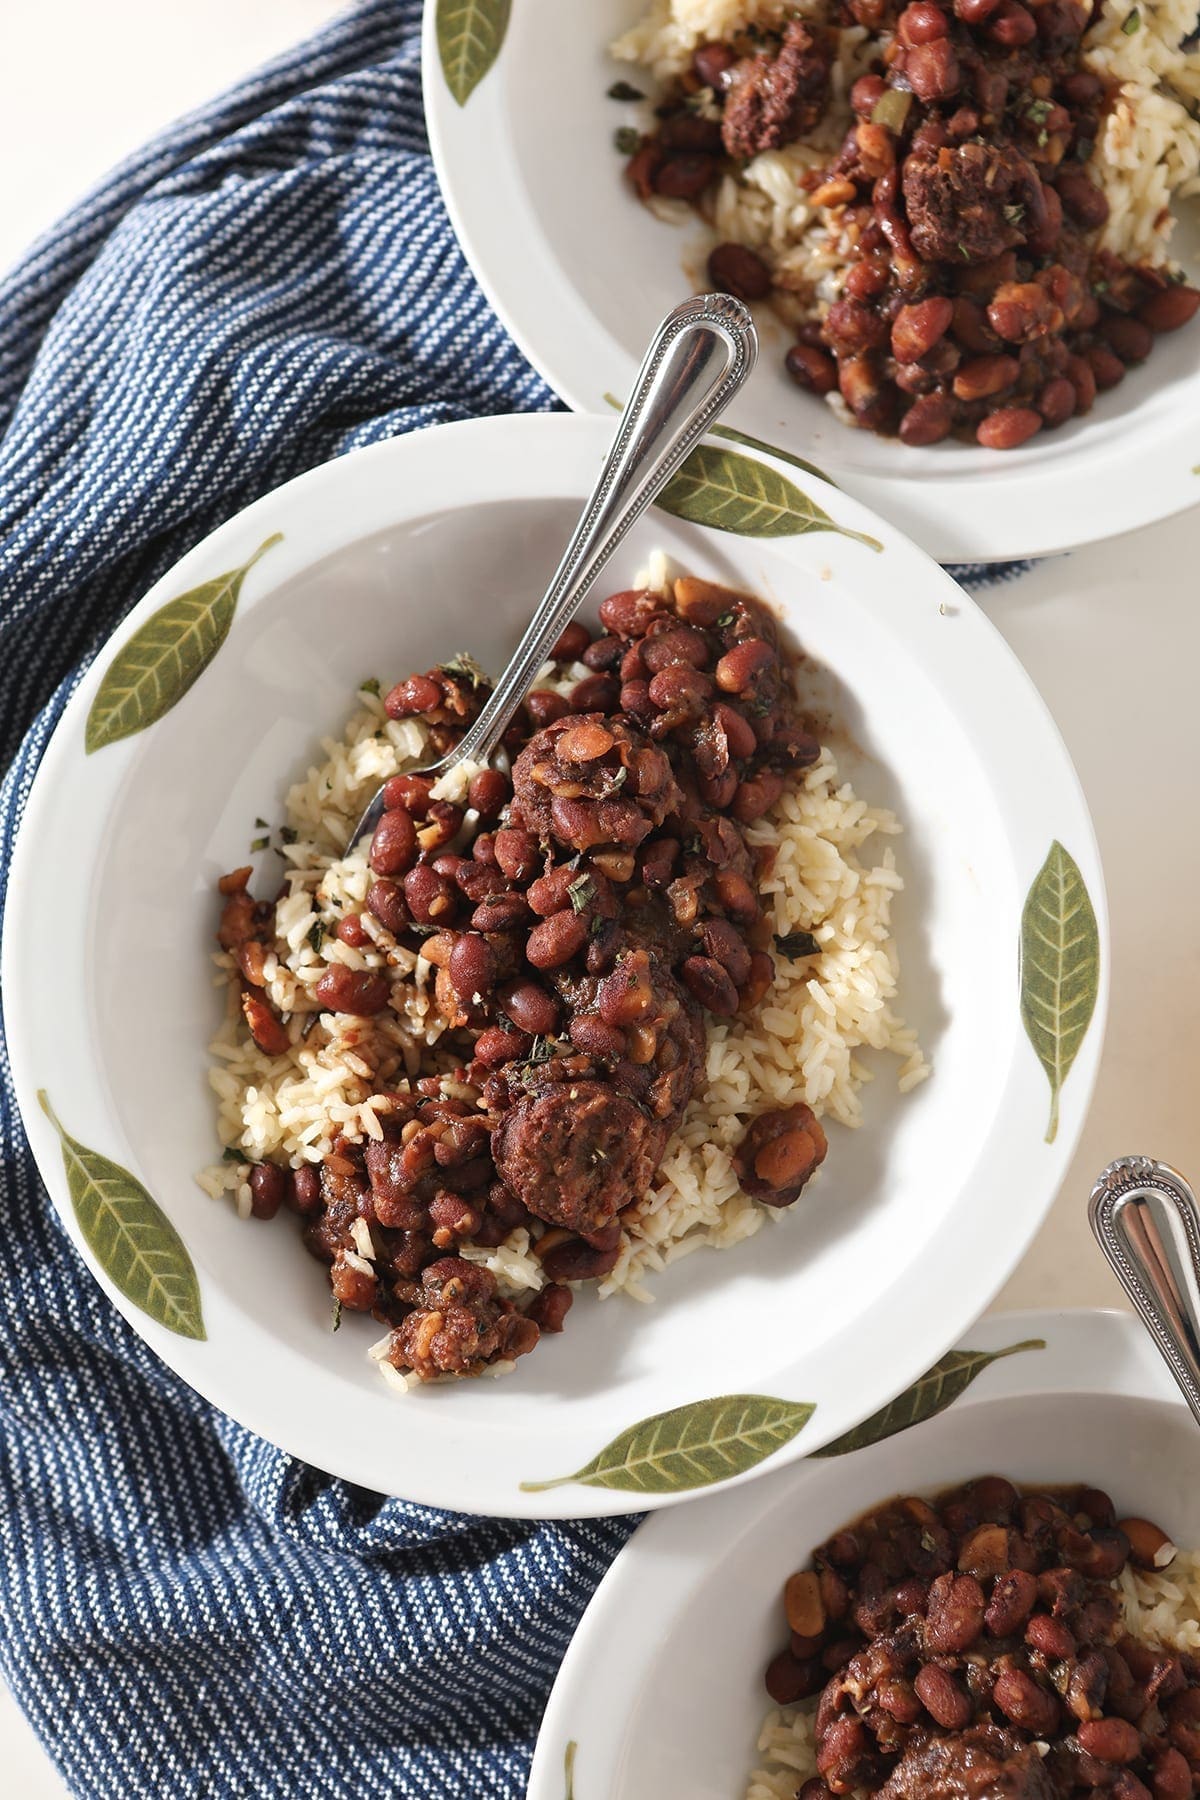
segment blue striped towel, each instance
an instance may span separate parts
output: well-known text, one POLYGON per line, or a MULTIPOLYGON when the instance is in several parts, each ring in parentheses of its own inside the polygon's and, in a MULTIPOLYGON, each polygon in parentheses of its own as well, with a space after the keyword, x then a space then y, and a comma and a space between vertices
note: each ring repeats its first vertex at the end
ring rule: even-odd
MULTIPOLYGON (((457 1516, 360 1491, 290 1459, 205 1404, 141 1345, 75 1258, 39 1184, 17 1116, 0 1046, 4 1248, 0 1287, 0 1666, 74 1794, 122 1800, 251 1795, 515 1800, 524 1792, 534 1735, 554 1671, 593 1588, 635 1521, 526 1525, 457 1516)), ((199 538, 263 492, 335 454, 435 423, 556 404, 485 305, 452 236, 429 161, 419 88, 419 0, 372 0, 131 159, 28 255, 0 290, 0 768, 0 884, 37 760, 80 674, 133 602, 199 538)))

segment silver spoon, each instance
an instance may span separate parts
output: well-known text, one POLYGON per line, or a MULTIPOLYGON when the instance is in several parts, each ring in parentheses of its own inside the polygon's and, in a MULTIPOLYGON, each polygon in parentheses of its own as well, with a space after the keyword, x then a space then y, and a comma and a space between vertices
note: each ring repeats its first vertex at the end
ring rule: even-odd
MULTIPOLYGON (((729 295, 698 296, 676 307, 661 324, 649 348, 605 463, 560 565, 510 661, 474 724, 446 756, 414 772, 437 780, 460 762, 488 763, 556 641, 575 616, 610 556, 743 384, 757 361, 757 332, 747 307, 729 295)), ((384 811, 381 788, 356 824, 348 849, 374 830, 384 811)))
POLYGON ((1171 1371, 1196 1420, 1200 1424, 1200 1210, 1188 1182, 1168 1165, 1142 1157, 1125 1157, 1110 1164, 1093 1187, 1088 1216, 1098 1243, 1171 1371))

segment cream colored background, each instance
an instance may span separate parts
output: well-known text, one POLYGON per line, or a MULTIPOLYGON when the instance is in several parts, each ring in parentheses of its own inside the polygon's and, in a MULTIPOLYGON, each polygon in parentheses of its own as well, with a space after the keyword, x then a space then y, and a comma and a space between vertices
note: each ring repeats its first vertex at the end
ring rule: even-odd
MULTIPOLYGON (((1113 935, 1114 983, 1107 1049, 1092 1112, 1067 1185, 1037 1243, 999 1298, 998 1306, 1103 1305, 1117 1302, 1119 1293, 1090 1243, 1085 1215, 1089 1184, 1110 1158, 1132 1151, 1150 1153, 1200 1176, 1200 1056, 1193 1043, 1200 964, 1199 722, 1195 699, 1200 653, 1200 607, 1195 598, 1200 555, 1200 513, 1041 566, 984 603, 1026 664, 1057 717, 1090 799, 1107 871, 1113 935)), ((0 207, 0 266, 5 266, 112 164, 177 115, 201 102, 341 9, 328 0, 107 0, 61 0, 55 5, 5 6, 0 38, 10 79, 0 113, 0 167, 7 171, 0 207)), ((64 1791, 9 1696, 0 1687, 0 1787, 27 1800, 61 1800, 64 1791)))

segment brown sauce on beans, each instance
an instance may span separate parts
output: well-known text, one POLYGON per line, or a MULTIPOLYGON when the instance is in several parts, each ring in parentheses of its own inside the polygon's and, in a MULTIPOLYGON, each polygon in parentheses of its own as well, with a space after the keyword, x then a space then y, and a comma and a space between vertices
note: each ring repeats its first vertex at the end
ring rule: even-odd
MULTIPOLYGON (((820 396, 838 391, 855 424, 921 447, 953 435, 1007 450, 1082 413, 1150 354, 1157 336, 1189 323, 1200 306, 1200 294, 1157 267, 1130 264, 1098 247, 1109 204, 1088 170, 1110 100, 1103 81, 1083 64, 1082 39, 1092 12, 1079 0, 841 0, 826 24, 792 18, 776 31, 698 47, 691 68, 663 98, 654 130, 639 140, 627 175, 643 200, 657 194, 686 198, 711 217, 717 183, 752 157, 804 139, 828 108, 839 29, 862 26, 875 36, 879 57, 850 91, 854 122, 833 161, 804 179, 814 205, 825 208, 849 264, 840 295, 801 325, 784 361, 797 386, 820 396)), ((776 288, 771 268, 747 246, 721 242, 708 259, 709 282, 750 302, 774 295, 786 319, 797 316, 792 275, 776 288)))
POLYGON ((799 1788, 799 1800, 820 1800, 861 1791, 890 1800, 1100 1800, 1188 1800, 1200 1787, 1200 1657, 1150 1645, 1125 1635, 1115 1581, 1127 1564, 1161 1569, 1175 1552, 1161 1529, 1143 1518, 1119 1520, 1110 1496, 1085 1484, 1024 1490, 1000 1476, 984 1476, 929 1499, 906 1495, 884 1502, 832 1535, 786 1583, 783 1600, 790 1639, 765 1672, 767 1692, 778 1705, 816 1698, 815 1737, 818 1775, 799 1788))
MULTIPOLYGON (((608 1275, 622 1251, 622 1215, 646 1193, 703 1070, 706 1016, 730 1018, 756 1007, 774 979, 771 925, 758 897, 759 865, 744 832, 821 753, 797 706, 792 670, 769 612, 744 594, 683 578, 668 596, 642 589, 613 594, 600 605, 600 637, 573 623, 555 648, 561 665, 582 661, 591 672, 567 693, 535 691, 506 739, 513 772, 479 771, 466 796, 482 826, 469 846, 454 848, 464 809, 434 798, 428 778, 399 774, 386 784, 384 813, 368 849, 372 878, 363 912, 340 919, 335 938, 347 947, 420 952, 433 969, 433 996, 444 1027, 436 1069, 382 1096, 380 1142, 338 1139, 320 1172, 258 1166, 251 1175, 252 1212, 267 1219, 283 1208, 301 1215, 307 1247, 327 1265, 338 1305, 372 1314, 391 1328, 389 1361, 424 1378, 477 1374, 563 1328, 575 1283, 608 1275), (461 1254, 465 1247, 495 1247, 519 1226, 529 1231, 549 1284, 523 1312, 499 1294, 492 1274, 461 1254), (364 1225, 376 1255, 359 1253, 364 1225), (446 1052, 457 1059, 445 1086, 446 1052)), ((766 1205, 790 1205, 827 1153, 823 1129, 808 1107, 800 1103, 756 1117, 736 1155, 743 1188, 766 1205)), ((224 879, 220 943, 237 956, 247 1025, 260 1049, 282 1055, 291 1043, 262 988, 275 911, 249 897, 245 868, 224 879)), ((453 665, 403 679, 385 697, 392 718, 421 717, 437 752, 449 748, 478 713, 487 685, 453 665)), ((314 986, 323 1009, 368 1022, 403 1001, 391 970, 331 960, 314 986)))

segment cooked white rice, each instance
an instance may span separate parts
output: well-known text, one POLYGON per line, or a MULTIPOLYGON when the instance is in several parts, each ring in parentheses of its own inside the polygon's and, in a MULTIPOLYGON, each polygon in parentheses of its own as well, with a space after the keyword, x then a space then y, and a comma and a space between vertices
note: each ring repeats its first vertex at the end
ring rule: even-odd
MULTIPOLYGON (((1167 1570, 1150 1575, 1128 1566, 1116 1583, 1122 1603, 1124 1631, 1159 1647, 1192 1651, 1200 1649, 1200 1551, 1180 1550, 1167 1570)), ((797 1706, 771 1709, 765 1716, 757 1740, 758 1763, 750 1777, 742 1800, 793 1800, 798 1787, 816 1774, 814 1731, 816 1700, 797 1706)))
MULTIPOLYGON (((894 1008, 900 968, 891 929, 892 898, 903 886, 889 841, 901 830, 894 816, 860 800, 827 753, 749 834, 751 842, 777 851, 773 871, 763 884, 780 936, 804 928, 817 937, 821 953, 800 963, 776 957, 776 981, 752 1020, 709 1021, 706 1071, 651 1191, 627 1223, 620 1261, 600 1289, 650 1299, 646 1276, 702 1244, 731 1246, 781 1214, 744 1196, 733 1173, 732 1154, 750 1118, 766 1107, 806 1101, 814 1111, 852 1129, 862 1121, 860 1089, 872 1076, 867 1054, 884 1051, 897 1061, 899 1087, 907 1092, 929 1073, 915 1034, 894 1008)), ((391 1103, 381 1090, 454 1065, 458 1058, 438 1049, 444 1026, 434 1005, 432 964, 400 946, 370 914, 362 914, 374 946, 355 951, 332 935, 343 914, 360 911, 372 878, 365 848, 346 858, 339 853, 364 805, 383 780, 428 758, 425 730, 417 721, 391 722, 377 694, 365 690, 342 738, 321 740, 321 757, 287 795, 281 846, 287 889, 276 905, 276 944, 265 965, 267 998, 288 1020, 289 1050, 274 1058, 255 1048, 242 1017, 235 960, 218 952, 215 981, 226 990, 226 1016, 209 1049, 223 1160, 200 1173, 200 1185, 214 1198, 230 1194, 244 1216, 250 1212, 249 1174, 254 1162, 319 1163, 340 1133, 353 1142, 378 1137, 391 1103), (391 967, 393 1007, 370 1020, 321 1012, 312 990, 329 961, 356 967, 391 967)), ((504 1294, 521 1301, 543 1286, 543 1270, 524 1227, 495 1249, 464 1247, 460 1253, 490 1268, 504 1294)), ((470 768, 449 776, 438 797, 462 796, 470 768)), ((647 584, 665 585, 668 568, 660 556, 646 575, 647 584)), ((564 687, 590 672, 581 666, 556 675, 564 687)), ((373 1247, 365 1226, 357 1249, 369 1264, 373 1247)), ((471 1099, 475 1091, 448 1080, 446 1091, 471 1099)), ((556 673, 548 665, 538 685, 553 685, 556 673)), ((381 1361, 387 1379, 408 1380, 381 1361)))
MULTIPOLYGON (((1197 23, 1198 0, 1107 0, 1085 42, 1085 63, 1120 87, 1089 168, 1109 198, 1110 216, 1100 239, 1104 247, 1127 260, 1167 265, 1173 205, 1200 190, 1200 46, 1181 47, 1197 23)), ((853 246, 854 228, 845 223, 843 206, 819 206, 797 185, 801 176, 831 160, 852 123, 849 88, 879 54, 889 35, 852 27, 840 29, 830 105, 817 128, 802 142, 754 157, 740 174, 723 177, 710 221, 719 240, 743 243, 758 252, 787 293, 776 297, 780 310, 794 323, 820 316, 841 291, 853 246)), ((784 15, 836 16, 827 0, 654 0, 642 20, 612 45, 613 56, 642 65, 661 83, 685 71, 698 44, 729 36, 751 25, 775 26, 784 15)), ((683 202, 655 203, 661 215, 682 222, 694 216, 683 202)))

